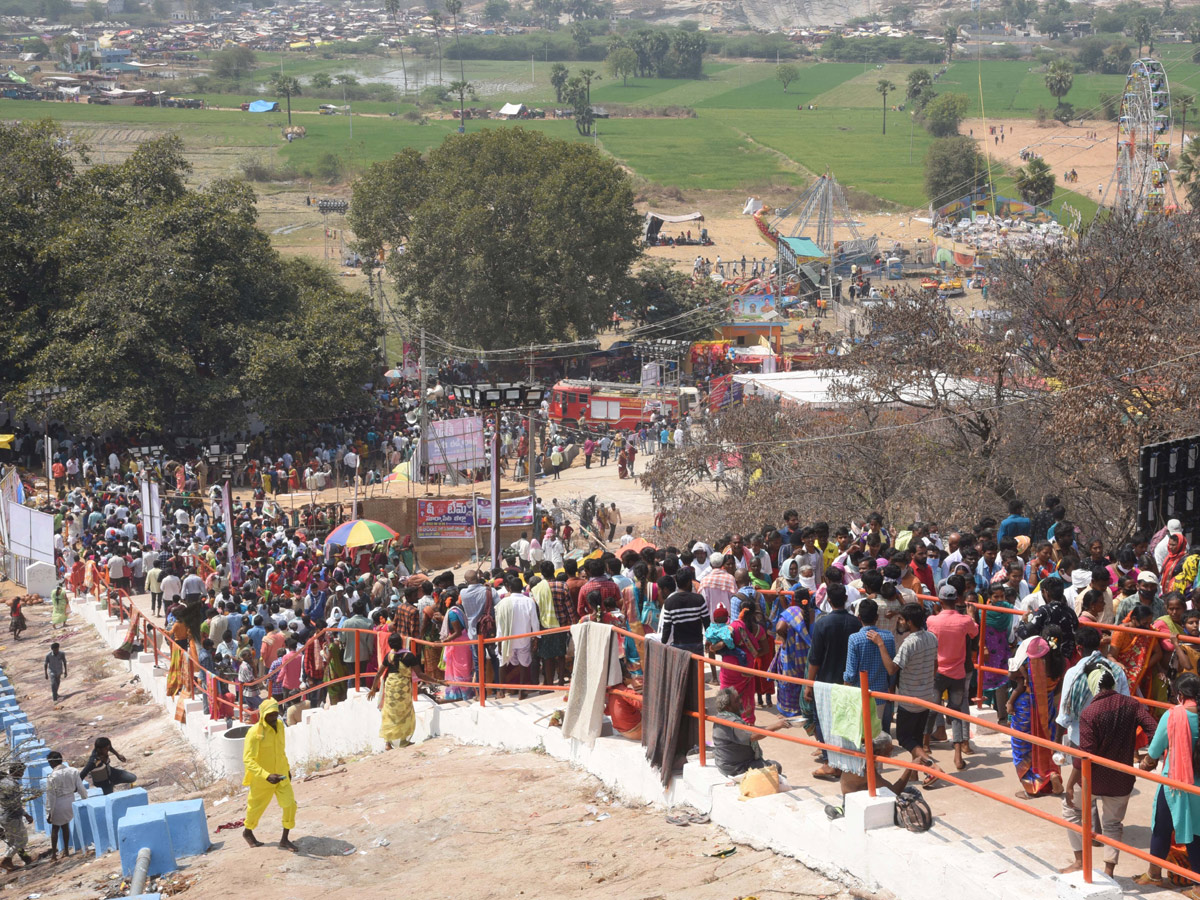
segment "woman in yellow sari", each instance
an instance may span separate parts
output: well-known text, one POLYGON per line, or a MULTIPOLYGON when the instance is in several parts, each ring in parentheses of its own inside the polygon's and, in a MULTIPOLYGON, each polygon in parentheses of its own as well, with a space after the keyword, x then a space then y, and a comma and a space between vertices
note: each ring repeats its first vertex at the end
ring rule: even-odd
MULTIPOLYGON (((420 670, 420 663, 416 655, 404 649, 405 638, 397 632, 388 637, 389 653, 384 663, 379 703, 382 716, 380 735, 386 742, 386 748, 390 751, 395 741, 401 747, 409 746, 415 729, 415 713, 412 694, 412 675, 414 669, 420 670)), ((373 685, 367 699, 373 698, 378 685, 373 685)))

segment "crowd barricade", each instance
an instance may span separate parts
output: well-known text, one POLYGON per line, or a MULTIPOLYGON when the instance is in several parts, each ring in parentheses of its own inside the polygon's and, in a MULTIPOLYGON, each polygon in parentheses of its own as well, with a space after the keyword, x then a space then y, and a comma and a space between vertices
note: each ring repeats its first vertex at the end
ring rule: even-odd
MULTIPOLYGON (((979 649, 975 667, 977 671, 1008 675, 1008 670, 985 665, 985 640, 988 626, 986 612, 995 612, 1024 617, 1025 613, 1020 610, 980 603, 970 603, 969 605, 980 612, 979 621, 979 649)), ((1192 637, 1186 634, 1172 635, 1153 629, 1141 629, 1120 624, 1083 621, 1079 621, 1080 627, 1087 627, 1106 632, 1147 636, 1159 640, 1166 639, 1185 643, 1200 644, 1200 637, 1192 637)), ((1171 704, 1144 697, 1134 696, 1143 705, 1158 709, 1169 709, 1171 704)), ((982 679, 977 678, 976 705, 981 707, 983 702, 982 679)))
MULTIPOLYGON (((1143 770, 917 698, 870 690, 866 673, 859 672, 864 734, 872 734, 871 703, 892 701, 910 704, 1080 760, 1082 817, 1079 824, 929 766, 895 756, 885 756, 886 764, 944 781, 1081 835, 1083 880, 1092 881, 1092 842, 1096 841, 1194 882, 1200 882, 1199 873, 1094 831, 1091 814, 1093 767, 1097 765, 1187 793, 1200 794, 1200 787, 1143 770)), ((697 671, 699 712, 686 711, 686 715, 698 720, 700 766, 707 765, 707 724, 717 724, 751 733, 760 737, 835 752, 864 759, 868 794, 875 797, 879 786, 876 765, 879 760, 872 740, 864 741, 863 751, 850 751, 810 737, 772 731, 714 716, 706 710, 705 666, 711 666, 778 682, 813 687, 814 680, 754 669, 698 654, 690 654, 697 671)), ((543 631, 489 638, 478 635, 471 643, 479 661, 476 678, 468 682, 437 680, 438 684, 476 689, 478 705, 486 706, 489 691, 554 692, 569 690, 569 686, 527 684, 487 681, 486 647, 491 644, 569 631, 567 626, 543 631)), ((256 720, 244 700, 244 689, 260 686, 269 679, 265 675, 245 684, 205 671, 205 690, 209 697, 212 718, 230 718, 242 723, 256 720), (218 685, 225 685, 237 698, 236 715, 217 716, 218 685)), ((290 703, 339 683, 359 689, 378 672, 362 668, 363 655, 356 651, 354 671, 285 696, 284 703, 290 703)), ((158 661, 161 641, 169 649, 180 649, 189 666, 186 677, 190 697, 195 697, 195 674, 191 657, 157 625, 146 620, 144 634, 158 661)), ((380 632, 370 629, 326 628, 318 632, 310 641, 330 633, 369 636, 376 647, 380 632)), ((122 618, 132 615, 133 602, 122 588, 113 593, 117 610, 129 605, 122 618)), ((405 636, 410 645, 443 649, 452 644, 405 636)), ((1163 638, 1162 632, 1108 625, 1100 627, 1163 638)), ((614 633, 639 643, 644 653, 644 636, 614 626, 614 633)), ((434 680, 419 675, 413 679, 413 698, 417 696, 419 682, 434 680)), ((1018 611, 978 604, 983 613, 992 610, 1018 611)), ((631 692, 618 688, 608 689, 614 694, 632 696, 631 692)), ((791 592, 761 592, 772 596, 791 592)))

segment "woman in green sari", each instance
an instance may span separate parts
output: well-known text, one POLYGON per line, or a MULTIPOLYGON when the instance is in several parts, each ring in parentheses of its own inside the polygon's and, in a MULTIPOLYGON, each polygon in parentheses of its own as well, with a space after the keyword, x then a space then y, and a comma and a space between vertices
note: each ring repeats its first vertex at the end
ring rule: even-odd
POLYGON ((51 620, 51 624, 52 628, 65 627, 69 611, 68 600, 66 591, 62 582, 60 582, 53 593, 51 599, 52 603, 51 620))
POLYGON ((323 637, 325 644, 322 650, 324 662, 323 676, 326 682, 336 682, 328 684, 327 695, 330 707, 346 699, 348 682, 344 680, 348 672, 344 659, 343 647, 335 638, 336 635, 327 632, 323 637))

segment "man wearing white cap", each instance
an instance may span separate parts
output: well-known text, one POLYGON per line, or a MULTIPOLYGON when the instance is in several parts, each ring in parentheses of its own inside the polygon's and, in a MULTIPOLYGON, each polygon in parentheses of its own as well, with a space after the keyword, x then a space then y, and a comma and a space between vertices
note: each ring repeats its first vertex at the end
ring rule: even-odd
POLYGON ((1115 621, 1119 624, 1123 623, 1129 612, 1136 606, 1144 605, 1150 608, 1155 619, 1159 618, 1167 613, 1164 601, 1159 596, 1159 578, 1154 572, 1144 571, 1139 574, 1137 582, 1137 593, 1121 601, 1115 613, 1115 621))
POLYGON ((1182 525, 1180 520, 1172 518, 1167 523, 1166 532, 1161 540, 1157 543, 1153 549, 1153 554, 1157 567, 1161 571, 1169 551, 1169 544, 1171 535, 1183 533, 1182 525))

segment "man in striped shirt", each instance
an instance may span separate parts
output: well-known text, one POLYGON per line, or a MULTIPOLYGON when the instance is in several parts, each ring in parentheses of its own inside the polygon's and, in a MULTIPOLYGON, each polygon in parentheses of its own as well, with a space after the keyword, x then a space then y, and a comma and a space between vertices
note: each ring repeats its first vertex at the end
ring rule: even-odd
POLYGON ((703 654, 703 634, 710 621, 707 602, 703 596, 692 591, 692 570, 684 568, 675 577, 678 590, 666 599, 661 616, 661 639, 663 644, 675 647, 692 653, 703 654))
POLYGON ((710 619, 717 606, 731 607, 731 597, 737 590, 737 585, 733 576, 736 564, 735 556, 727 554, 714 553, 711 557, 712 568, 700 582, 699 591, 706 601, 708 614, 710 619))

